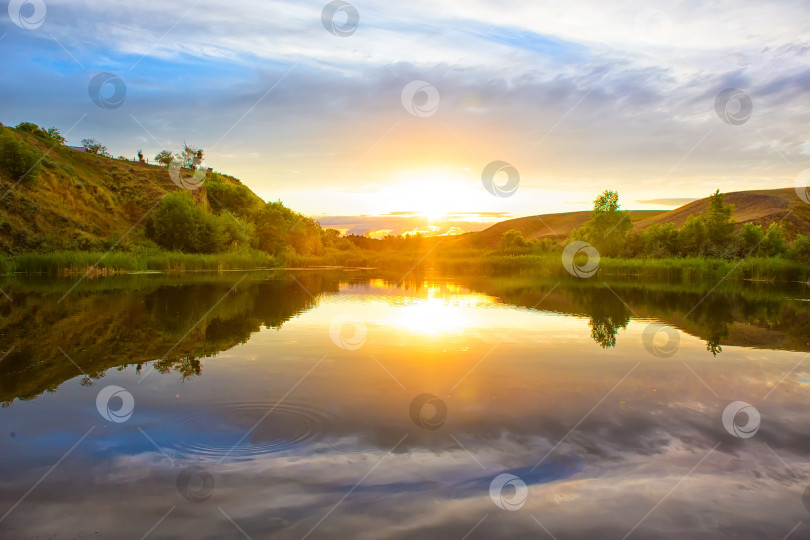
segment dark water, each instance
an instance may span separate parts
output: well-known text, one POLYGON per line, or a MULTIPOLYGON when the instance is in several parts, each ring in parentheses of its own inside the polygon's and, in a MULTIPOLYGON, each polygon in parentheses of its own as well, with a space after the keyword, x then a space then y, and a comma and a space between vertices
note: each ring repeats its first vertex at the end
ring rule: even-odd
POLYGON ((7 281, 0 284, 0 451, 0 536, 4 538, 541 538, 810 538, 810 381, 805 360, 810 349, 810 291, 806 285, 742 284, 674 284, 587 280, 562 282, 528 275, 490 277, 391 276, 368 272, 229 273, 177 279, 162 276, 115 277, 84 283, 67 294, 72 282, 7 281))

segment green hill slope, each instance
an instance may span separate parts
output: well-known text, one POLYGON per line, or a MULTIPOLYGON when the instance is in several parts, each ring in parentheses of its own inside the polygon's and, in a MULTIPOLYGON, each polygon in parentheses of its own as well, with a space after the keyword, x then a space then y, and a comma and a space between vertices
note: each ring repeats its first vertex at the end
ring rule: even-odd
MULTIPOLYGON (((482 231, 467 234, 462 236, 463 241, 468 241, 480 247, 497 247, 506 231, 513 229, 520 231, 524 238, 531 240, 548 238, 554 240, 562 240, 568 237, 573 230, 580 227, 586 223, 590 217, 590 211, 539 215, 512 219, 497 223, 482 231)), ((667 212, 660 210, 643 211, 638 210, 630 212, 631 220, 635 223, 656 217, 667 212)))
MULTIPOLYGON (((0 253, 13 254, 31 251, 49 251, 59 249, 75 249, 80 250, 103 249, 124 235, 129 243, 144 239, 145 216, 169 192, 183 190, 173 183, 165 167, 115 159, 76 150, 37 136, 7 127, 0 127, 0 144, 12 143, 38 157, 35 178, 27 177, 20 181, 5 163, 0 163, 0 253)), ((211 206, 208 189, 204 186, 190 192, 198 204, 206 210, 211 206)), ((218 174, 218 182, 233 186, 242 186, 238 179, 218 174)), ((265 203, 247 188, 243 187, 257 207, 265 203)))
MULTIPOLYGON (((734 219, 738 227, 747 221, 766 228, 772 222, 782 222, 785 228, 785 237, 792 240, 799 234, 810 234, 810 206, 799 198, 794 188, 779 188, 781 189, 732 192, 725 194, 725 202, 734 205, 734 219)), ((523 217, 500 222, 482 231, 463 235, 463 241, 486 247, 497 247, 504 232, 513 229, 520 231, 526 239, 540 239, 547 238, 558 240, 566 239, 573 230, 583 225, 590 217, 590 211, 551 214, 523 217)), ((671 211, 657 210, 647 211, 631 210, 630 213, 635 229, 643 229, 655 224, 673 223, 678 227, 682 226, 690 216, 696 216, 707 210, 709 197, 686 204, 671 211)))

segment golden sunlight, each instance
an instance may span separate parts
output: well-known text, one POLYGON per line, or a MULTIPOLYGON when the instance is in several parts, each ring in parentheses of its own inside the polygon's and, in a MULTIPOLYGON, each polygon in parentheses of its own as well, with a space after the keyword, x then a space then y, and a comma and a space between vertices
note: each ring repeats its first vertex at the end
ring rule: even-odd
POLYGON ((414 299, 413 302, 399 307, 393 315, 393 324, 398 327, 409 331, 427 335, 452 334, 460 334, 468 327, 476 326, 477 322, 473 320, 469 308, 473 307, 494 304, 493 298, 485 295, 472 293, 459 290, 450 290, 446 287, 434 286, 429 286, 427 292, 427 298, 421 299, 414 299))

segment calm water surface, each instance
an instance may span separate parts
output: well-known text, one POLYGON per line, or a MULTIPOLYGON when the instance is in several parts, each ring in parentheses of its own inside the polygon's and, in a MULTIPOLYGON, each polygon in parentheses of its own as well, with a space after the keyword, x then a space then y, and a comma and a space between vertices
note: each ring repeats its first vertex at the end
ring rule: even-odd
POLYGON ((0 534, 4 538, 512 538, 810 538, 810 415, 809 363, 802 363, 810 349, 810 291, 806 285, 728 284, 669 284, 590 280, 563 282, 535 276, 388 276, 374 272, 314 272, 201 275, 181 279, 158 276, 116 277, 84 283, 68 293, 72 282, 13 280, 0 283, 0 369, 0 534))

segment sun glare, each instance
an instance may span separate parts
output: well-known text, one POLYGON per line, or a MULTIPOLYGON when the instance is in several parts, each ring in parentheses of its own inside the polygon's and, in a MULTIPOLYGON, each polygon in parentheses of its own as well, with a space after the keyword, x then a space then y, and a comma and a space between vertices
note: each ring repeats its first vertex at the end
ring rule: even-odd
POLYGON ((432 286, 428 291, 427 298, 421 299, 398 308, 393 321, 395 326, 413 332, 426 335, 457 334, 461 333, 467 328, 475 325, 469 307, 492 304, 492 299, 483 295, 460 292, 459 294, 447 294, 449 291, 432 286))

